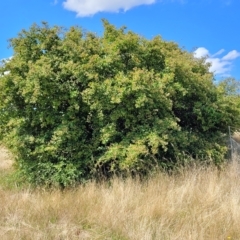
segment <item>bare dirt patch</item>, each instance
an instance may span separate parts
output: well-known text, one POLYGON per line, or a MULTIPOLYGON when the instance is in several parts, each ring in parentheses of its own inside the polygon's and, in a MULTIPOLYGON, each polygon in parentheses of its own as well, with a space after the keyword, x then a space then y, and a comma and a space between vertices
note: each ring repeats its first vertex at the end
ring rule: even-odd
POLYGON ((0 170, 4 169, 8 169, 12 167, 13 163, 13 158, 10 152, 4 147, 0 145, 0 170))

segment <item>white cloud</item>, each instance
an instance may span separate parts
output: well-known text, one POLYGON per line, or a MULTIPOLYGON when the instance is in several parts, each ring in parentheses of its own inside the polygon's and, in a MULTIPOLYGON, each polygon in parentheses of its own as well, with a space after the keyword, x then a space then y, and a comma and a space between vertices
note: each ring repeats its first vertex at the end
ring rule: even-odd
POLYGON ((0 60, 1 63, 6 63, 10 61, 13 57, 11 55, 10 57, 1 59, 0 60))
POLYGON ((205 47, 200 47, 194 51, 194 56, 197 58, 202 58, 202 57, 206 58, 206 62, 211 63, 210 71, 216 74, 216 75, 220 75, 224 76, 229 75, 231 70, 233 66, 233 62, 236 58, 240 57, 240 52, 233 50, 229 52, 225 55, 221 57, 220 55, 226 50, 222 49, 220 50, 216 53, 211 55, 208 49, 204 48, 205 47))
POLYGON ((196 49, 194 53, 194 56, 197 58, 207 57, 209 55, 209 51, 205 48, 203 47, 199 47, 201 48, 196 49))
POLYGON ((240 56, 240 52, 235 51, 237 50, 233 50, 231 51, 221 59, 225 60, 233 60, 240 56))
POLYGON ((220 55, 224 52, 226 51, 223 49, 220 50, 216 53, 211 56, 214 57, 220 55))
MULTIPOLYGON (((4 66, 4 64, 8 62, 12 59, 12 55, 11 57, 2 59, 0 59, 0 67, 3 66, 4 66)), ((6 71, 2 74, 4 75, 8 75, 10 72, 11 71, 6 71)), ((1 74, 0 77, 2 76, 1 74)))
POLYGON ((152 4, 156 2, 156 0, 66 0, 63 4, 64 8, 68 10, 76 12, 78 17, 90 16, 95 14, 99 12, 118 12, 121 10, 126 11, 134 7, 141 5, 147 5, 152 4))
POLYGON ((6 71, 5 70, 4 75, 8 75, 10 72, 11 71, 6 71))

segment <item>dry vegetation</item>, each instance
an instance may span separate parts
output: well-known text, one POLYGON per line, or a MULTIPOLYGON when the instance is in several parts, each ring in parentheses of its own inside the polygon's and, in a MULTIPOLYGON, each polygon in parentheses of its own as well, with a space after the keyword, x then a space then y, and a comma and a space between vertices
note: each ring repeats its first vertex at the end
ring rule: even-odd
MULTIPOLYGON (((161 173, 154 176, 147 182, 143 183, 137 180, 124 180, 116 179, 107 184, 88 183, 84 186, 62 192, 57 190, 50 191, 14 188, 6 187, 0 180, 0 239, 57 239, 130 239, 134 240, 169 239, 202 239, 206 240, 225 239, 240 239, 240 184, 239 165, 235 162, 220 172, 213 168, 204 169, 196 168, 189 170, 185 170, 178 174, 171 176, 161 173)), ((8 178, 6 170, 0 170, 1 178, 8 178)))
POLYGON ((234 132, 232 138, 238 143, 240 143, 240 132, 238 131, 236 132, 234 132))
POLYGON ((0 145, 0 170, 4 170, 8 169, 12 166, 13 160, 12 162, 12 157, 11 155, 6 148, 0 145))

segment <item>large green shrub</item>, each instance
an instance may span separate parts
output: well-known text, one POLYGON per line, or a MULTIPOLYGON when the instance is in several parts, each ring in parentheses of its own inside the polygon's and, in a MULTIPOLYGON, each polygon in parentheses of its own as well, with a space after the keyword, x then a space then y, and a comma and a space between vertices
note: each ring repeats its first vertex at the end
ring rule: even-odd
POLYGON ((28 31, 24 30, 15 38, 10 41, 14 54, 11 60, 1 66, 0 89, 0 137, 16 155, 19 168, 31 182, 39 184, 59 184, 64 186, 96 176, 109 176, 114 173, 145 173, 157 165, 169 166, 178 160, 184 159, 188 155, 197 159, 211 159, 217 163, 222 160, 226 150, 222 137, 227 131, 227 125, 239 125, 239 101, 233 101, 226 93, 226 89, 222 86, 218 87, 213 84, 213 76, 209 71, 209 67, 204 61, 194 58, 192 54, 179 48, 177 44, 163 41, 159 36, 149 40, 123 28, 117 29, 104 20, 104 35, 100 37, 76 27, 65 30, 59 27, 50 27, 45 22, 42 26, 33 25, 28 31))

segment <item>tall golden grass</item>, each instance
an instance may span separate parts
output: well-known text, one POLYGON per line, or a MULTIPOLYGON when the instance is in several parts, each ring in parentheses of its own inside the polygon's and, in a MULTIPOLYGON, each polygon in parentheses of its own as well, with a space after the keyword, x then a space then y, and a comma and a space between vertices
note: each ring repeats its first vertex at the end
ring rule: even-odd
POLYGON ((62 191, 58 190, 47 191, 42 189, 34 190, 30 188, 25 189, 9 188, 0 185, 0 239, 54 239, 59 240, 64 239, 81 239, 150 240, 154 239, 159 240, 182 240, 207 239, 211 240, 240 239, 240 165, 235 161, 221 171, 213 167, 206 168, 194 167, 170 176, 161 172, 144 182, 138 180, 117 178, 108 183, 99 184, 91 182, 77 188, 62 191))

